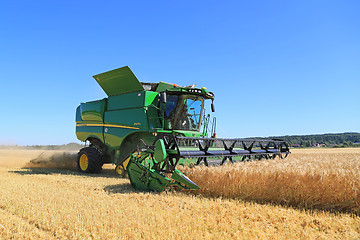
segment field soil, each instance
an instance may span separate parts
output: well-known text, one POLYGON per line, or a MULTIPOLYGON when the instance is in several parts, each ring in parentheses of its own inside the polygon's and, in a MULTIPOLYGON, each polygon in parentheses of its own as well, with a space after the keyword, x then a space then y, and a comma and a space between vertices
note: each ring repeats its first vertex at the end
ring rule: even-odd
POLYGON ((137 191, 131 187, 129 180, 120 178, 114 172, 112 165, 105 166, 102 174, 79 174, 75 166, 76 152, 21 150, 0 150, 0 239, 245 239, 253 238, 270 239, 338 239, 360 239, 360 226, 358 195, 351 191, 358 191, 359 180, 353 178, 358 176, 360 149, 306 149, 293 151, 289 158, 281 160, 277 159, 264 162, 249 162, 208 170, 201 168, 188 169, 188 174, 203 187, 199 192, 186 192, 170 189, 161 193, 153 193, 137 191), (324 195, 342 193, 335 184, 349 184, 345 181, 347 174, 351 179, 352 187, 343 194, 353 193, 351 206, 346 202, 341 205, 341 201, 349 201, 349 197, 343 196, 337 198, 337 205, 325 208, 309 206, 304 197, 307 188, 317 194, 315 203, 320 204, 322 200, 327 205, 328 198, 324 195), (317 193, 311 183, 318 184, 318 178, 310 176, 330 177, 335 183, 329 188, 324 188, 317 193), (245 173, 243 177, 232 181, 225 180, 231 167, 239 173, 245 173), (293 179, 284 180, 281 174, 299 181, 305 176, 308 182, 298 185, 292 185, 293 179), (293 192, 293 202, 281 201, 280 196, 285 199, 291 195, 287 192, 295 189, 301 193, 293 192), (237 185, 254 184, 255 189, 247 191, 237 185), (264 192, 269 187, 280 191, 276 193, 264 192), (277 178, 270 184, 265 180, 272 179, 276 174, 277 178), (338 206, 348 206, 345 210, 338 206), (264 171, 262 175, 258 175, 260 170, 264 171), (282 189, 278 184, 285 184, 282 189), (336 169, 337 175, 333 174, 336 169))

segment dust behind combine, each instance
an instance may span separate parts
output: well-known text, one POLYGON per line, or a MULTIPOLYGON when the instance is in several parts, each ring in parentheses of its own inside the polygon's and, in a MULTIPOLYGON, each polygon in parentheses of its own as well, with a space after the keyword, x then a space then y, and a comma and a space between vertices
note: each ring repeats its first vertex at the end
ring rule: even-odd
POLYGON ((41 154, 33 159, 28 163, 24 167, 31 168, 50 168, 63 169, 76 170, 76 164, 77 154, 76 152, 72 153, 66 152, 42 152, 41 154))
POLYGON ((61 169, 76 170, 76 165, 77 151, 64 151, 42 150, 22 150, 0 149, 0 167, 19 168, 50 168, 61 169))

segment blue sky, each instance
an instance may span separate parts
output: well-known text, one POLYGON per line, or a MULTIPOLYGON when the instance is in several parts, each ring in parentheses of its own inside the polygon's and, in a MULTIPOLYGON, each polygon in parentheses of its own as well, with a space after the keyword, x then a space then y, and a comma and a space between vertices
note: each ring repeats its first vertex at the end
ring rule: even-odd
POLYGON ((104 98, 105 94, 92 77, 93 75, 127 65, 131 68, 140 81, 151 82, 163 81, 185 85, 196 83, 199 88, 205 86, 216 94, 216 115, 218 122, 218 137, 280 136, 285 135, 348 132, 360 132, 359 90, 360 86, 360 1, 172 1, 4 1, 0 2, 0 59, 1 87, 0 144, 60 144, 76 142, 74 116, 77 105, 82 102, 104 98))

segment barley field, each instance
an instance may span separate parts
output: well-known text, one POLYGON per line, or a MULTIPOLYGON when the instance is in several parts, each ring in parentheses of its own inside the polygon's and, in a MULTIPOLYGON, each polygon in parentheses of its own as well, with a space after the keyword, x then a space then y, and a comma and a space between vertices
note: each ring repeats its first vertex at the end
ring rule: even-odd
POLYGON ((360 149, 297 149, 286 159, 278 159, 267 161, 256 161, 218 167, 211 167, 209 168, 204 166, 191 169, 187 168, 181 169, 188 174, 186 175, 191 179, 197 183, 202 188, 196 194, 202 193, 207 196, 236 198, 244 200, 251 200, 263 203, 271 203, 311 209, 316 209, 334 211, 340 211, 360 214, 360 149))
POLYGON ((96 175, 77 174, 73 162, 77 154, 72 152, 0 150, 0 239, 252 239, 256 238, 267 239, 360 239, 359 183, 360 149, 307 149, 293 151, 289 158, 282 160, 278 159, 259 162, 249 162, 215 168, 183 168, 190 178, 203 188, 196 192, 177 191, 173 189, 160 193, 152 193, 136 191, 132 188, 128 179, 118 178, 114 173, 112 165, 106 166, 102 174, 96 175))

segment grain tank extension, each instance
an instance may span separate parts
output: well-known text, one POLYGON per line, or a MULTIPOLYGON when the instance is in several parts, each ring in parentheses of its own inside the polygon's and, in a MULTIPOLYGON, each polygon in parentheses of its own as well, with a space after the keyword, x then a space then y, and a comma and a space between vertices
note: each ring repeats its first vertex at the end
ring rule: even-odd
POLYGON ((284 158, 290 153, 287 142, 277 139, 237 139, 216 138, 216 119, 209 116, 204 107, 206 101, 211 101, 211 110, 215 111, 213 103, 214 99, 214 94, 205 88, 197 88, 193 86, 183 87, 163 82, 155 83, 140 83, 128 66, 93 76, 95 79, 109 97, 100 100, 82 103, 76 108, 76 135, 79 140, 90 144, 79 151, 77 162, 79 171, 89 173, 100 173, 103 165, 107 163, 116 164, 115 171, 123 177, 128 176, 133 186, 138 189, 162 191, 169 186, 176 186, 188 189, 198 189, 199 187, 176 168, 177 165, 185 165, 189 166, 201 164, 207 165, 220 165, 237 161, 271 159, 277 156, 284 158))

